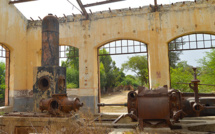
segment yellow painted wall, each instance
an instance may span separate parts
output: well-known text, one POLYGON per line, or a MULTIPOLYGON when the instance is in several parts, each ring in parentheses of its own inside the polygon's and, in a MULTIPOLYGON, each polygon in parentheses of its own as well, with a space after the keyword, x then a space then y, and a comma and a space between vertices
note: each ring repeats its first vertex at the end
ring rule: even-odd
MULTIPOLYGON (((177 3, 173 5, 166 5, 160 6, 158 12, 152 12, 150 7, 147 6, 140 9, 131 9, 115 10, 111 12, 95 13, 90 16, 90 20, 85 20, 84 16, 78 15, 74 17, 72 16, 68 16, 60 19, 60 45, 69 45, 79 48, 80 89, 69 90, 69 94, 73 94, 80 96, 97 96, 98 92, 98 83, 97 48, 100 46, 112 41, 119 39, 130 39, 140 41, 146 43, 148 46, 149 79, 151 88, 158 87, 156 86, 170 85, 170 80, 168 54, 168 42, 180 36, 192 33, 204 32, 205 33, 215 34, 215 0, 208 1, 203 0, 196 2, 177 3)), ((27 21, 12 5, 8 5, 4 0, 0 0, 1 3, 0 8, 0 20, 0 41, 9 45, 12 49, 11 70, 11 84, 15 90, 23 89, 24 90, 32 89, 33 85, 33 67, 41 65, 41 21, 29 22, 28 25, 28 29, 26 29, 27 25, 27 21), (11 19, 15 20, 17 21, 11 21, 11 19)))
POLYGON ((0 43, 6 46, 10 49, 10 97, 13 97, 17 95, 14 91, 24 90, 28 90, 27 87, 28 78, 27 75, 27 64, 26 59, 27 53, 27 37, 26 39, 27 31, 28 20, 18 11, 14 5, 10 5, 8 4, 9 0, 0 0, 0 43))

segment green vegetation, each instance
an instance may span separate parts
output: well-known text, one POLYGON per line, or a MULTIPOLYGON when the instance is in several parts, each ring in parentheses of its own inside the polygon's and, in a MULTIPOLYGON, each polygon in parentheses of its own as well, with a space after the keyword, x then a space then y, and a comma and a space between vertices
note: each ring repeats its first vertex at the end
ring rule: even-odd
MULTIPOLYGON (((189 88, 189 85, 183 84, 176 84, 179 83, 190 83, 193 78, 193 73, 192 66, 188 65, 186 61, 182 61, 170 67, 171 83, 171 87, 175 89, 181 89, 181 91, 186 92, 192 92, 194 91, 189 88)), ((199 83, 206 84, 210 84, 215 85, 215 51, 213 48, 210 52, 206 52, 206 56, 198 61, 200 64, 200 66, 197 71, 197 77, 201 82, 199 83)), ((206 86, 200 85, 199 88, 199 92, 215 92, 215 87, 213 86, 206 86)))
MULTIPOLYGON (((199 75, 198 79, 200 79, 202 84, 210 84, 215 85, 215 49, 213 49, 209 52, 206 52, 206 56, 203 58, 199 60, 199 62, 201 65, 201 67, 199 69, 199 75)), ((215 92, 215 86, 200 86, 200 92, 215 92)))
POLYGON ((130 57, 126 63, 122 64, 122 68, 126 71, 130 70, 135 73, 138 79, 141 83, 140 85, 147 85, 148 83, 148 67, 147 56, 132 56, 134 57, 130 57))
MULTIPOLYGON (((103 93, 112 92, 114 88, 120 87, 121 88, 128 86, 132 86, 134 89, 141 85, 147 85, 148 83, 148 74, 147 57, 145 56, 136 56, 130 57, 128 61, 127 62, 123 64, 121 69, 117 67, 115 61, 113 61, 110 55, 104 55, 106 56, 101 56, 99 57, 100 61, 100 82, 101 92, 103 93), (135 73, 135 76, 129 75, 124 75, 126 74, 122 71, 127 71, 130 70, 135 73)), ((104 49, 99 51, 99 52, 103 54, 108 54, 108 52, 104 49)))
POLYGON ((176 64, 175 63, 175 67, 170 66, 171 83, 171 88, 178 89, 179 89, 184 92, 192 92, 192 91, 189 87, 189 85, 185 84, 176 84, 179 83, 189 83, 193 78, 193 72, 192 67, 188 65, 186 61, 182 61, 180 62, 176 64))
POLYGON ((1 105, 4 101, 5 95, 5 63, 4 62, 0 62, 0 103, 1 105))
POLYGON ((66 54, 68 58, 67 59, 66 61, 62 61, 61 65, 64 67, 67 67, 66 74, 67 89, 68 88, 79 88, 79 59, 78 55, 79 57, 79 52, 78 48, 72 47, 68 47, 67 50, 68 51, 70 52, 66 54))
POLYGON ((0 116, 4 115, 6 113, 4 112, 0 112, 0 116))
MULTIPOLYGON (((122 69, 119 69, 116 65, 115 61, 113 61, 110 55, 105 55, 107 56, 101 56, 99 57, 100 63, 100 83, 101 92, 104 93, 113 91, 113 88, 121 85, 120 83, 124 80, 125 76, 122 69)), ((105 50, 100 50, 99 53, 108 54, 108 52, 104 49, 105 50)))

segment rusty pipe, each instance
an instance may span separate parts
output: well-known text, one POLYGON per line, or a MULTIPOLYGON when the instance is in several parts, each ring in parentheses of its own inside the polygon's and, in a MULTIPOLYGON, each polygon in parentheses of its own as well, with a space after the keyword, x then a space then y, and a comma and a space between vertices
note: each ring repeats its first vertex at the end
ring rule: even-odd
MULTIPOLYGON (((215 97, 215 94, 213 93, 198 93, 199 97, 215 97)), ((190 93, 184 92, 186 93, 181 93, 182 97, 193 97, 194 95, 194 93, 190 93)))
POLYGON ((73 110, 74 111, 76 111, 80 109, 80 107, 84 106, 82 105, 84 104, 80 102, 79 98, 76 98, 72 99, 67 97, 67 94, 56 94, 52 95, 52 98, 59 100, 61 105, 61 111, 65 113, 68 113, 73 110))
POLYGON ((39 106, 39 107, 41 111, 42 112, 46 110, 47 111, 51 114, 54 114, 55 115, 60 113, 60 110, 61 108, 59 100, 53 98, 45 99, 44 98, 40 101, 39 106))
POLYGON ((199 103, 199 99, 198 88, 198 84, 195 82, 193 82, 194 86, 191 86, 191 83, 189 83, 189 86, 192 90, 193 88, 195 101, 197 103, 199 103))
POLYGON ((107 104, 103 103, 99 103, 96 105, 100 107, 101 106, 127 106, 127 103, 121 104, 107 104))
POLYGON ((47 14, 49 15, 45 17, 44 18, 42 22, 42 62, 41 60, 42 66, 59 66, 59 23, 57 18, 51 14, 47 14))
POLYGON ((201 111, 205 108, 204 107, 202 104, 198 103, 194 103, 192 106, 192 107, 196 114, 196 116, 199 116, 201 111))
POLYGON ((205 109, 215 109, 215 106, 204 106, 205 109))
POLYGON ((83 104, 83 103, 80 102, 79 98, 77 98, 71 99, 66 97, 62 99, 61 102, 61 111, 67 113, 69 113, 71 111, 75 111, 75 112, 79 110, 81 106, 82 108, 83 104))
POLYGON ((56 94, 52 95, 52 98, 44 99, 41 100, 39 106, 40 104, 40 109, 43 113, 44 110, 46 110, 51 114, 55 114, 53 115, 60 114, 61 112, 65 113, 68 113, 72 111, 72 110, 75 111, 79 110, 83 105, 83 102, 82 104, 78 98, 76 98, 72 99, 68 98, 66 94, 56 94))

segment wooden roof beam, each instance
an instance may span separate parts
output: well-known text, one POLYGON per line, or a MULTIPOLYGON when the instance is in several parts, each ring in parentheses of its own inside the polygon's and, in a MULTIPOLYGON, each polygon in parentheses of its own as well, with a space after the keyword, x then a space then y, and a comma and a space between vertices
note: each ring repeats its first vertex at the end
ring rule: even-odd
POLYGON ((83 5, 83 7, 86 7, 84 8, 88 7, 100 5, 105 4, 113 3, 113 2, 126 1, 124 0, 105 0, 107 1, 103 1, 89 4, 83 5))
POLYGON ((77 2, 79 5, 81 9, 83 14, 86 18, 87 20, 89 17, 89 16, 86 10, 81 1, 82 0, 77 0, 77 2))
POLYGON ((15 1, 10 1, 9 4, 13 4, 26 2, 36 1, 38 0, 13 0, 15 1))

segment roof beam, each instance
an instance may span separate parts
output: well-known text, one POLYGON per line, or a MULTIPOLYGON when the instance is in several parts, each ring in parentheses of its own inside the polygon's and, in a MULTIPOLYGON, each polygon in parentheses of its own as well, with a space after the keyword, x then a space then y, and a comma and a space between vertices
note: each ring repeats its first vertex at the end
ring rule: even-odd
POLYGON ((154 0, 155 11, 157 11, 157 7, 158 9, 157 4, 157 0, 154 0))
POLYGON ((9 1, 9 4, 13 4, 25 2, 35 1, 37 0, 15 0, 13 1, 9 1))
POLYGON ((105 0, 107 1, 103 1, 89 4, 83 5, 84 7, 88 7, 100 5, 105 4, 113 3, 113 2, 126 1, 124 0, 105 0))
POLYGON ((79 5, 82 11, 84 16, 86 17, 87 20, 89 16, 86 10, 81 1, 82 0, 77 0, 77 2, 79 5))

